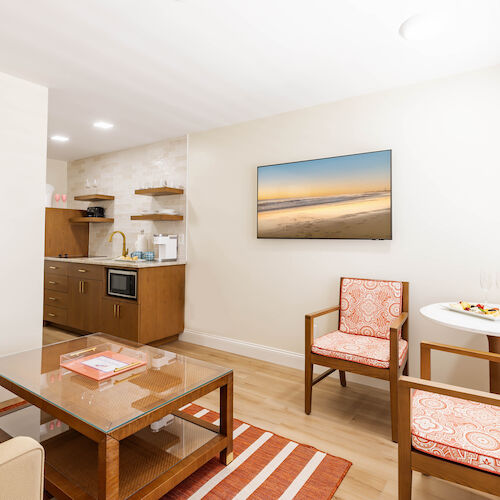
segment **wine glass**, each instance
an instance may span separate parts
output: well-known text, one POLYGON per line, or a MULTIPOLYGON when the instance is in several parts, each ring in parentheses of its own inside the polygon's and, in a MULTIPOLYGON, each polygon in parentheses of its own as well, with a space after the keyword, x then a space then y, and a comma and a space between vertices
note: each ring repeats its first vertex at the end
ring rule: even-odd
POLYGON ((88 178, 87 177, 85 184, 85 189, 90 190, 91 188, 90 182, 88 178))
POLYGON ((94 178, 92 185, 97 195, 97 191, 98 183, 96 178, 94 178))
POLYGON ((491 270, 482 268, 480 271, 480 286, 484 294, 484 305, 486 305, 488 298, 488 292, 492 289, 494 280, 494 275, 491 270))

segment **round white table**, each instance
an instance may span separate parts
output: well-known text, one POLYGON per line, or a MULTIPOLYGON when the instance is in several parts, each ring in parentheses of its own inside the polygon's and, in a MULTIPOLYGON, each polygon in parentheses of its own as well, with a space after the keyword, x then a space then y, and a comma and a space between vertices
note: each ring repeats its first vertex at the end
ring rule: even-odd
MULTIPOLYGON (((455 312, 445 308, 445 303, 436 303, 425 306, 420 309, 420 313, 425 317, 437 323, 447 327, 478 334, 484 335, 488 338, 489 351, 495 353, 500 353, 500 320, 496 321, 480 318, 473 317, 459 312, 455 312)), ((490 362, 490 392, 500 394, 500 363, 490 362)))

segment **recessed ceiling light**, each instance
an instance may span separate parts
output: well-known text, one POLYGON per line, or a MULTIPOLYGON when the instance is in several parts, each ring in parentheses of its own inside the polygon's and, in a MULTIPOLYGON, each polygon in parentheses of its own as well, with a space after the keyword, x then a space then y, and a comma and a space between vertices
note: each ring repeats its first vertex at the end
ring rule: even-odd
POLYGON ((65 142, 69 141, 69 137, 60 135, 53 135, 49 138, 53 141, 58 142, 65 142))
POLYGON ((105 129, 105 130, 110 129, 114 127, 114 124, 108 122, 102 121, 96 121, 98 122, 94 122, 93 126, 96 128, 105 129))
POLYGON ((446 25, 444 16, 437 13, 424 13, 411 16, 400 25, 399 32, 400 36, 410 41, 418 41, 431 40, 436 38, 444 32, 446 25))

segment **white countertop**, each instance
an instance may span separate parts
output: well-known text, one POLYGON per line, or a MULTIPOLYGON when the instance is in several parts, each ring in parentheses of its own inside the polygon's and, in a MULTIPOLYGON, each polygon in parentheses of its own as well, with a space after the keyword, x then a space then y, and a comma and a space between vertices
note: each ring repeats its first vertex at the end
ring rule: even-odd
POLYGON ((49 257, 45 257, 45 260, 52 261, 85 264, 98 265, 110 267, 144 268, 149 268, 180 265, 185 265, 186 261, 177 260, 177 261, 158 262, 154 261, 142 262, 121 260, 117 260, 107 257, 91 257, 69 258, 49 257))

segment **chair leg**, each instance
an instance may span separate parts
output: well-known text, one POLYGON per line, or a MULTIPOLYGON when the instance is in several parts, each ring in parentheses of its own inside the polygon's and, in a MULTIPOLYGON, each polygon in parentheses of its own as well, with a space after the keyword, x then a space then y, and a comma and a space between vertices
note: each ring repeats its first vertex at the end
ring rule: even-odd
POLYGON ((411 467, 409 467, 405 464, 403 467, 400 463, 398 469, 398 500, 411 500, 412 496, 412 472, 411 467))
POLYGON ((397 376, 397 372, 394 377, 391 373, 390 380, 390 396, 391 418, 392 441, 396 443, 398 442, 398 395, 397 376))
POLYGON ((345 371, 339 371, 340 383, 342 387, 346 387, 346 376, 345 371))
POLYGON ((305 413, 309 415, 311 413, 312 397, 312 391, 313 369, 313 365, 306 357, 305 368, 305 413))

